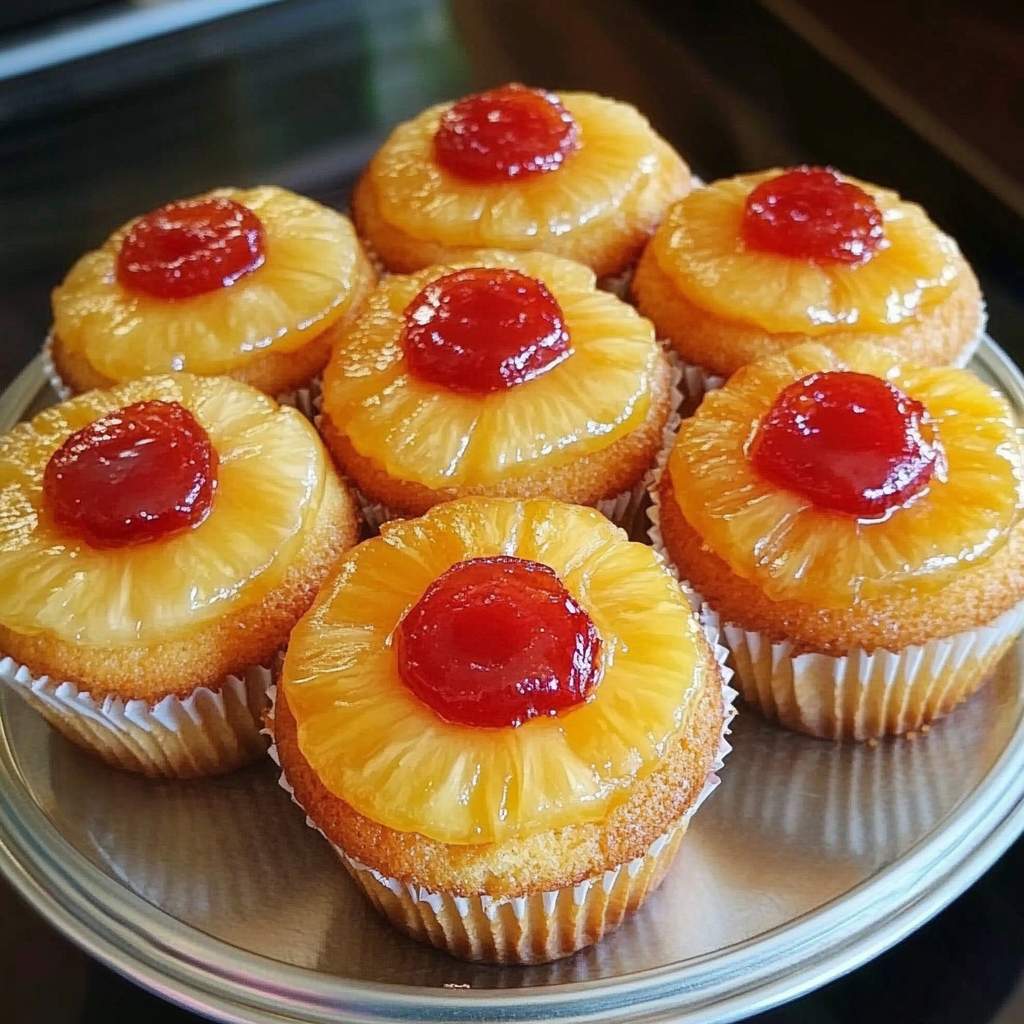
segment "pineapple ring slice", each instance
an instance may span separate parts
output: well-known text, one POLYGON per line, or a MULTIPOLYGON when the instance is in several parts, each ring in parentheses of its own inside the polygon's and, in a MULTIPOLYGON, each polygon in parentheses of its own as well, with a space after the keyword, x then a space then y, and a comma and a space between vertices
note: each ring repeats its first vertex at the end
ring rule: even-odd
POLYGON ((616 211, 658 165, 656 137, 647 119, 629 105, 587 93, 566 92, 558 97, 579 126, 579 145, 554 172, 508 182, 484 184, 470 183, 443 170, 434 159, 433 138, 450 103, 437 104, 394 130, 371 162, 368 173, 383 219, 412 237, 448 246, 523 248, 524 239, 557 237, 616 211))
POLYGON ((981 562, 1002 544, 1024 508, 1024 459, 1020 434, 1005 398, 965 370, 901 364, 896 355, 871 345, 857 343, 829 346, 809 341, 736 372, 723 389, 709 393, 693 418, 683 423, 667 464, 675 498, 685 518, 707 544, 739 577, 757 581, 770 599, 840 607, 903 587, 929 594, 940 589, 961 564, 981 562), (882 521, 865 521, 815 508, 806 498, 774 486, 755 473, 746 454, 760 422, 784 387, 814 372, 847 369, 883 378, 926 406, 949 461, 946 481, 933 477, 925 489, 882 521))
POLYGON ((266 228, 266 260, 262 266, 230 286, 184 300, 166 301, 120 285, 115 276, 117 253, 134 220, 120 227, 99 249, 80 257, 53 295, 54 331, 69 351, 82 354, 95 369, 112 380, 122 381, 153 374, 184 370, 205 375, 225 373, 267 350, 284 353, 300 348, 343 316, 352 298, 359 262, 359 244, 351 223, 342 214, 276 186, 245 190, 219 189, 198 198, 226 197, 253 210, 266 228))
POLYGON ((375 822, 451 844, 492 842, 603 818, 628 796, 633 781, 649 774, 684 729, 711 678, 698 641, 699 628, 682 591, 650 547, 625 541, 624 534, 593 510, 546 500, 465 499, 434 507, 423 519, 386 523, 380 535, 346 554, 292 635, 280 682, 297 722, 299 748, 329 791, 375 822), (501 554, 514 555, 550 565, 593 620, 602 640, 602 676, 590 703, 555 718, 535 718, 516 728, 476 728, 444 722, 400 681, 393 637, 398 623, 434 579, 459 560, 501 554))
POLYGON ((650 411, 650 388, 660 357, 652 325, 619 299, 596 288, 594 272, 579 264, 548 254, 481 251, 477 261, 430 268, 413 275, 395 275, 385 279, 369 300, 365 311, 339 342, 325 373, 323 407, 336 429, 347 435, 357 452, 380 463, 391 476, 432 487, 484 486, 542 471, 607 447, 642 424, 650 411), (408 371, 401 343, 405 308, 428 282, 464 267, 511 267, 544 282, 561 307, 573 354, 533 380, 484 396, 463 395, 415 379, 408 371))
POLYGON ((319 508, 329 467, 316 433, 300 413, 278 405, 250 387, 227 379, 200 378, 182 374, 138 380, 109 391, 94 391, 49 408, 0 439, 0 624, 20 634, 49 633, 65 641, 106 647, 164 642, 182 637, 201 624, 262 599, 280 579, 303 540, 303 528, 319 508), (205 428, 218 455, 217 486, 211 511, 202 525, 163 540, 127 548, 98 550, 67 536, 49 520, 43 496, 43 472, 52 453, 74 432, 105 414, 136 402, 153 399, 181 402, 205 428))
POLYGON ((720 317, 752 323, 770 332, 821 335, 838 326, 869 331, 892 331, 919 311, 947 297, 958 275, 959 251, 954 241, 940 231, 918 205, 900 200, 897 193, 845 176, 841 177, 868 192, 881 211, 887 245, 861 265, 825 264, 745 248, 740 230, 746 199, 757 185, 781 173, 778 169, 721 180, 694 191, 672 206, 651 244, 656 262, 690 302, 720 317))

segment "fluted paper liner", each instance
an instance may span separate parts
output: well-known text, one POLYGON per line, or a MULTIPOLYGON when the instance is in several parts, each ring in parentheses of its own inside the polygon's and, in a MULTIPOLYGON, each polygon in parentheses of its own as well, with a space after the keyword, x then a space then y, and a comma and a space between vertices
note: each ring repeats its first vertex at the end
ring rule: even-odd
POLYGON ((53 334, 52 329, 45 338, 40 354, 43 371, 51 388, 62 402, 71 398, 73 393, 57 372, 52 356, 53 334))
MULTIPOLYGON (((728 685, 733 672, 724 664, 729 652, 718 643, 717 631, 706 623, 703 628, 722 671, 724 714, 717 752, 701 791, 682 817, 641 856, 570 886, 526 895, 495 897, 485 895, 459 896, 446 892, 436 892, 389 877, 349 856, 344 850, 332 843, 350 876, 384 917, 414 939, 433 945, 463 959, 511 964, 541 963, 567 956, 598 941, 621 923, 662 882, 693 814, 720 783, 717 774, 732 748, 726 739, 736 712, 733 703, 738 692, 728 685)), ((284 773, 278 782, 304 812, 284 773)), ((280 768, 276 745, 271 741, 270 755, 280 768)), ((321 832, 314 820, 306 814, 306 824, 321 832)), ((272 705, 276 697, 276 686, 269 691, 272 705)), ((693 595, 686 593, 693 607, 693 595)))
MULTIPOLYGON (((318 408, 321 390, 321 377, 318 375, 301 387, 275 396, 277 403, 295 408, 312 422, 318 408)), ((61 401, 69 400, 73 395, 73 391, 63 380, 57 370, 52 357, 53 333, 52 329, 46 336, 40 354, 43 371, 50 386, 61 401)))
MULTIPOLYGON (((818 653, 795 653, 790 641, 774 642, 760 632, 747 630, 735 623, 720 624, 719 614, 698 595, 702 622, 721 632, 744 700, 788 728, 822 738, 863 740, 916 731, 970 697, 981 685, 1024 626, 1024 601, 1018 604, 989 623, 961 633, 897 650, 852 648, 842 657, 818 653)), ((649 536, 657 552, 672 566, 660 529, 660 503, 657 487, 669 453, 664 451, 652 480, 649 536)))
POLYGON ((64 736, 114 766, 153 777, 184 778, 220 774, 260 758, 267 745, 261 733, 261 722, 272 680, 272 670, 261 665, 248 667, 239 674, 225 676, 218 688, 198 687, 186 698, 167 696, 154 704, 112 696, 96 699, 73 683, 34 676, 30 669, 7 656, 0 660, 0 680, 8 684, 64 736))

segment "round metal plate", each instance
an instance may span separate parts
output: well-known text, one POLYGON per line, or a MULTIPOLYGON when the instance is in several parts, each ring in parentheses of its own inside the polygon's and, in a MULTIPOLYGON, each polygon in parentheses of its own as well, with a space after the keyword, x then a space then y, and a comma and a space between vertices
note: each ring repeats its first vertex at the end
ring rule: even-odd
MULTIPOLYGON (((218 1020, 247 1022, 420 1021, 731 1021, 796 996, 866 961, 914 929, 972 883, 1024 829, 1024 704, 1019 645, 980 694, 924 735, 866 745, 837 745, 790 734, 741 711, 720 788, 696 816, 665 884, 641 911, 608 940, 565 961, 527 969, 467 965, 405 939, 380 920, 354 889, 330 849, 279 787, 270 762, 218 779, 185 783, 147 781, 108 769, 56 736, 14 693, 0 693, 0 870, 46 918, 95 956, 150 989, 218 1020)), ((36 362, 0 397, 0 430, 52 399, 36 362)), ((986 339, 971 365, 1004 391, 1024 421, 1024 380, 1001 350, 986 339)))

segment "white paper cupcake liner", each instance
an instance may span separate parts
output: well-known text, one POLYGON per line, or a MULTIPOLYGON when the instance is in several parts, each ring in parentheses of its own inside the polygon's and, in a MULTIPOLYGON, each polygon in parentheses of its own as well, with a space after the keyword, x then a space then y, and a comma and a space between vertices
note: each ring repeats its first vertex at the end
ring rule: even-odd
POLYGON ((300 412, 311 422, 315 422, 319 410, 322 391, 322 377, 319 375, 313 378, 302 387, 277 395, 275 399, 279 405, 288 406, 296 409, 300 412))
MULTIPOLYGON (((527 895, 494 898, 485 894, 465 896, 433 891, 385 875, 348 855, 343 849, 331 843, 351 877, 385 918, 419 941, 437 946, 462 959, 506 963, 539 963, 561 958, 592 944, 619 925, 660 884, 693 815, 719 784, 718 773, 732 748, 727 739, 735 713, 736 690, 729 685, 733 673, 726 665, 728 651, 719 643, 717 630, 710 621, 702 624, 722 673, 723 720, 716 753, 701 791, 682 817, 639 857, 570 886, 527 895)), ((278 783, 305 813, 283 771, 278 783)), ((276 745, 271 734, 270 757, 281 767, 276 745)), ((314 820, 306 814, 307 825, 324 835, 314 820)), ((692 609, 697 596, 685 588, 692 609)), ((269 690, 272 707, 276 698, 276 685, 269 690)))
MULTIPOLYGON (((1024 601, 986 625, 897 651, 852 649, 841 657, 818 653, 794 653, 792 642, 773 642, 759 632, 746 630, 734 623, 721 624, 718 613, 697 595, 704 623, 721 630, 743 699, 785 727, 822 738, 863 740, 912 732, 943 715, 974 693, 1024 626, 1024 601)), ((652 481, 649 536, 655 548, 678 575, 662 539, 657 486, 666 461, 661 458, 652 481)))
POLYGON ((96 699, 70 682, 34 676, 30 669, 7 656, 0 660, 0 681, 7 683, 64 736, 117 767, 151 776, 186 778, 224 773, 263 756, 266 744, 261 734, 261 722, 272 677, 270 668, 252 665, 239 674, 225 676, 218 688, 197 687, 186 699, 168 696, 154 704, 112 696, 96 699))
MULTIPOLYGON (((275 400, 280 404, 292 407, 303 413, 306 418, 312 422, 319 407, 321 388, 321 377, 318 375, 303 386, 275 396, 275 400)), ((50 386, 60 400, 65 401, 73 397, 74 392, 62 379, 55 366, 52 353, 53 341, 53 332, 51 328, 44 341, 40 354, 43 371, 50 386)))
POLYGON ((624 302, 630 302, 631 287, 636 267, 635 263, 616 274, 603 276, 598 279, 597 286, 600 290, 611 293, 624 302))
POLYGON ((53 339, 53 333, 52 328, 47 334, 40 353, 42 368, 51 388, 62 402, 73 397, 73 392, 65 383, 57 371, 52 357, 53 339))
POLYGON ((700 403, 705 393, 721 388, 728 378, 725 376, 712 373, 702 366, 688 363, 676 354, 681 374, 681 384, 680 389, 683 396, 683 410, 690 415, 700 403))
POLYGON ((984 626, 896 651, 854 648, 841 657, 817 653, 794 654, 790 641, 772 643, 764 635, 725 623, 723 632, 744 700, 788 728, 829 739, 866 739, 915 731, 947 713, 975 692, 1024 626, 1024 601, 984 626))

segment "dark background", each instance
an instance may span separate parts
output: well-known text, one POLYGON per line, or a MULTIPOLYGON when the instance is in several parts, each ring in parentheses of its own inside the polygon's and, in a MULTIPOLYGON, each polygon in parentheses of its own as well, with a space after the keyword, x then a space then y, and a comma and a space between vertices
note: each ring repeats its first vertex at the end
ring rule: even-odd
MULTIPOLYGON (((353 178, 391 125, 431 102, 509 80, 602 92, 635 103, 706 179, 779 164, 826 163, 893 188, 922 204, 959 242, 982 282, 990 310, 990 331, 1020 364, 1024 357, 1024 6, 1012 0, 858 0, 683 0, 666 4, 639 0, 289 0, 189 26, 178 0, 106 4, 64 0, 0 1, 0 384, 9 383, 38 348, 49 322, 48 294, 74 259, 125 219, 164 202, 220 185, 277 182, 343 208, 353 178)), ((878 960, 815 994, 755 1019, 762 1024, 841 1024, 870 1021, 934 1024, 1024 1024, 1024 845, 1017 843, 985 877, 934 921, 878 960)), ((197 1019, 146 994, 90 961, 58 936, 0 882, 0 1021, 12 1024, 184 1024, 197 1019)))

